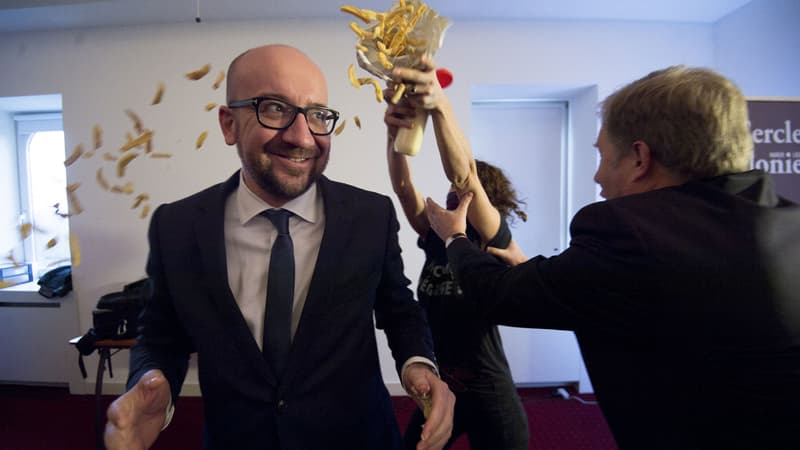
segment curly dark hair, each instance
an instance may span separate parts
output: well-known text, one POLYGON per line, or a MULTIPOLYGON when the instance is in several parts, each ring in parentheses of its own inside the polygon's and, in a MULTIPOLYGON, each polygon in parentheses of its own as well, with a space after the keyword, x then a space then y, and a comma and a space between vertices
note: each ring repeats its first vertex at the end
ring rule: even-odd
POLYGON ((478 177, 492 205, 497 208, 503 217, 508 219, 512 224, 516 219, 510 214, 513 213, 524 222, 527 221, 527 215, 522 209, 526 202, 519 199, 510 181, 501 169, 486 162, 475 159, 478 177))

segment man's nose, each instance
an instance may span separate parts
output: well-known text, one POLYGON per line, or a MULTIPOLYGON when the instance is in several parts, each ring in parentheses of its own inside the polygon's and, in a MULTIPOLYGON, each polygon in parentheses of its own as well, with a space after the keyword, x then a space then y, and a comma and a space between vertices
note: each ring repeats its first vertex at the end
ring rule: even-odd
POLYGON ((314 137, 311 133, 304 113, 298 112, 297 116, 291 126, 284 131, 283 136, 284 141, 297 147, 306 148, 313 147, 315 142, 314 137))

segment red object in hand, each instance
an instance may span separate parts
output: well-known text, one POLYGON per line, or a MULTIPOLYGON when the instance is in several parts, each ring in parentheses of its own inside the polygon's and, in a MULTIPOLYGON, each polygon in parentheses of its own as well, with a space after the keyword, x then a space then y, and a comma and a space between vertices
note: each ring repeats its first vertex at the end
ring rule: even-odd
POLYGON ((453 74, 448 69, 440 68, 435 71, 437 79, 442 88, 446 88, 452 83, 453 79, 453 74))

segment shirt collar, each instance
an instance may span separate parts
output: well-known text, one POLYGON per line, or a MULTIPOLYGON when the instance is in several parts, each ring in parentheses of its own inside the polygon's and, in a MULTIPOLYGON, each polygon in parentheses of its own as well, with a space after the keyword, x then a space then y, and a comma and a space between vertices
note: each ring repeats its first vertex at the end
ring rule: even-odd
MULTIPOLYGON (((315 223, 320 219, 322 200, 315 181, 306 192, 284 204, 281 208, 291 211, 295 215, 304 220, 311 223, 315 223)), ((239 185, 235 193, 236 204, 239 214, 240 225, 244 225, 257 215, 264 211, 275 207, 266 202, 250 190, 245 183, 242 174, 240 173, 239 185)))

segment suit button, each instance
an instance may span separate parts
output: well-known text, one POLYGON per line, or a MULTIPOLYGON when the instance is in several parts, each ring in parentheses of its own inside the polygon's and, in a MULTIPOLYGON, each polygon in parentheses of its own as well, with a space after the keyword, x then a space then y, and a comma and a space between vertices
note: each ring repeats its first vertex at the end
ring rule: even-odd
POLYGON ((285 409, 285 401, 280 399, 277 405, 277 409, 280 413, 281 412, 285 409))

